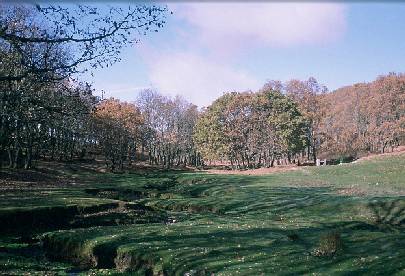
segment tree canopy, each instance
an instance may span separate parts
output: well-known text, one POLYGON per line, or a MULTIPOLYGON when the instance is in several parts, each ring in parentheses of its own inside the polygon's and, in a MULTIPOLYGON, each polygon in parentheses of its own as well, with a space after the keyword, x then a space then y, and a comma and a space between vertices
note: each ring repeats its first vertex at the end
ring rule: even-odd
POLYGON ((0 4, 0 165, 30 168, 34 160, 42 158, 61 161, 89 158, 103 158, 111 171, 120 170, 136 161, 146 161, 151 165, 168 168, 178 166, 202 166, 204 162, 219 161, 238 169, 245 168, 272 167, 276 164, 313 162, 319 157, 332 159, 350 156, 355 157, 372 152, 385 152, 405 143, 405 75, 392 73, 378 77, 374 82, 354 84, 331 92, 313 77, 307 80, 269 81, 257 92, 232 92, 224 94, 203 110, 181 97, 168 97, 150 89, 141 92, 135 102, 130 103, 114 99, 101 99, 95 96, 90 85, 78 80, 77 73, 112 64, 120 60, 120 52, 126 44, 137 42, 143 35, 163 28, 168 10, 165 6, 140 4, 124 8, 116 6, 99 8, 83 5, 38 5, 0 4))
POLYGON ((228 93, 218 99, 202 113, 196 125, 194 140, 198 149, 206 159, 222 159, 230 162, 232 166, 239 168, 253 168, 263 166, 273 166, 275 160, 286 159, 290 160, 304 148, 306 142, 305 137, 307 125, 306 120, 299 111, 297 105, 289 98, 277 91, 271 90, 266 90, 256 93, 247 92, 243 93, 228 93))
POLYGON ((120 52, 126 44, 136 42, 144 35, 152 31, 156 32, 164 26, 167 8, 162 6, 141 4, 125 8, 114 6, 101 8, 83 5, 67 5, 63 6, 51 5, 13 5, 1 4, 0 9, 0 49, 7 52, 12 52, 17 58, 16 64, 20 70, 2 70, 0 77, 0 81, 9 80, 20 80, 30 75, 35 75, 45 80, 50 79, 62 79, 79 72, 98 67, 108 66, 120 60, 120 52))
POLYGON ((50 5, 9 4, 1 3, 0 8, 0 123, 0 164, 7 160, 9 166, 31 168, 32 160, 42 157, 53 159, 66 160, 84 156, 88 149, 99 143, 92 127, 91 113, 101 99, 94 97, 92 87, 77 80, 77 73, 101 66, 108 66, 120 60, 120 52, 126 44, 139 41, 140 36, 152 31, 156 31, 164 25, 167 8, 156 5, 135 5, 127 8, 113 7, 96 8, 91 6, 77 5, 66 5, 62 6, 50 5))

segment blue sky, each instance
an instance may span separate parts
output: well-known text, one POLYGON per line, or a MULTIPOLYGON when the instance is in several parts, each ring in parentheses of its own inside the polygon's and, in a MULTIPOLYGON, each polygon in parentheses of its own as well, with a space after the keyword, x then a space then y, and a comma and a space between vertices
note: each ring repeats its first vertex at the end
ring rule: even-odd
POLYGON ((405 3, 321 3, 261 3, 180 3, 175 2, 167 4, 174 13, 168 18, 166 27, 159 33, 153 33, 141 38, 141 42, 125 49, 122 54, 122 62, 108 68, 94 71, 94 77, 84 76, 99 91, 103 89, 106 95, 130 101, 134 100, 141 89, 152 87, 166 95, 180 95, 199 106, 207 106, 216 98, 225 92, 232 91, 257 90, 268 80, 306 79, 312 75, 331 90, 358 82, 371 81, 381 74, 392 72, 405 72, 405 3))

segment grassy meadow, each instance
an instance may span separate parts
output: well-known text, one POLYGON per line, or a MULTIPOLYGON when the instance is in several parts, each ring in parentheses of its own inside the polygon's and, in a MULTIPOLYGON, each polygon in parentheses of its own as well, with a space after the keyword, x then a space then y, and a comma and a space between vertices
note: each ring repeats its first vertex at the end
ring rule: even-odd
POLYGON ((0 272, 9 275, 31 274, 36 275, 61 275, 75 273, 83 275, 99 275, 123 273, 130 275, 278 275, 301 274, 326 275, 336 274, 355 275, 405 274, 405 155, 387 156, 350 164, 320 167, 307 167, 294 171, 257 176, 241 175, 218 175, 201 172, 145 172, 118 174, 99 173, 77 170, 63 171, 66 177, 76 179, 74 184, 58 185, 56 177, 54 184, 39 188, 29 183, 19 187, 5 187, 0 196, 0 272))

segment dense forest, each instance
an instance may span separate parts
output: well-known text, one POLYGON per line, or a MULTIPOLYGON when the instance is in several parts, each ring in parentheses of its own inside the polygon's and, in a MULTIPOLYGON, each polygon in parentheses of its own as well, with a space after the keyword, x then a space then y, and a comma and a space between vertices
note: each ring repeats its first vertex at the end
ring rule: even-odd
POLYGON ((380 77, 369 83, 359 83, 330 92, 315 79, 267 82, 260 91, 234 92, 225 93, 209 106, 202 109, 180 97, 167 97, 155 90, 146 90, 140 93, 136 102, 124 102, 117 99, 104 99, 94 96, 94 91, 89 84, 78 81, 75 76, 86 70, 111 65, 119 60, 119 53, 126 44, 138 41, 131 34, 146 34, 151 31, 156 31, 165 24, 166 8, 141 6, 125 11, 113 8, 104 15, 95 9, 81 6, 76 10, 69 10, 58 7, 17 6, 0 6, 0 165, 16 168, 32 168, 33 160, 42 159, 63 161, 102 158, 111 171, 120 170, 140 160, 168 168, 179 166, 201 166, 213 161, 225 162, 235 169, 246 168, 271 167, 277 164, 302 163, 322 158, 335 159, 346 157, 356 157, 363 154, 389 151, 405 142, 405 75, 393 73, 380 77), (84 27, 76 26, 74 18, 85 18, 89 23, 84 27))

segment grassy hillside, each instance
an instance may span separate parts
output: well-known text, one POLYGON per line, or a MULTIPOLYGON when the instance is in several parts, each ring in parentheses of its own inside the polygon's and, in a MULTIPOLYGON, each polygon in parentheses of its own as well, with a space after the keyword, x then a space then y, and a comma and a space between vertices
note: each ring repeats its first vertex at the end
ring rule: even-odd
POLYGON ((404 274, 405 268, 405 155, 398 155, 338 166, 315 167, 289 172, 262 176, 216 175, 201 173, 185 173, 102 174, 75 172, 78 184, 37 188, 28 186, 18 189, 5 189, 1 194, 0 215, 2 230, 0 249, 0 269, 7 274, 27 272, 43 274, 78 272, 82 274, 107 274, 121 272, 133 274, 204 275, 256 275, 313 273, 327 275, 333 273, 380 274, 404 274))

